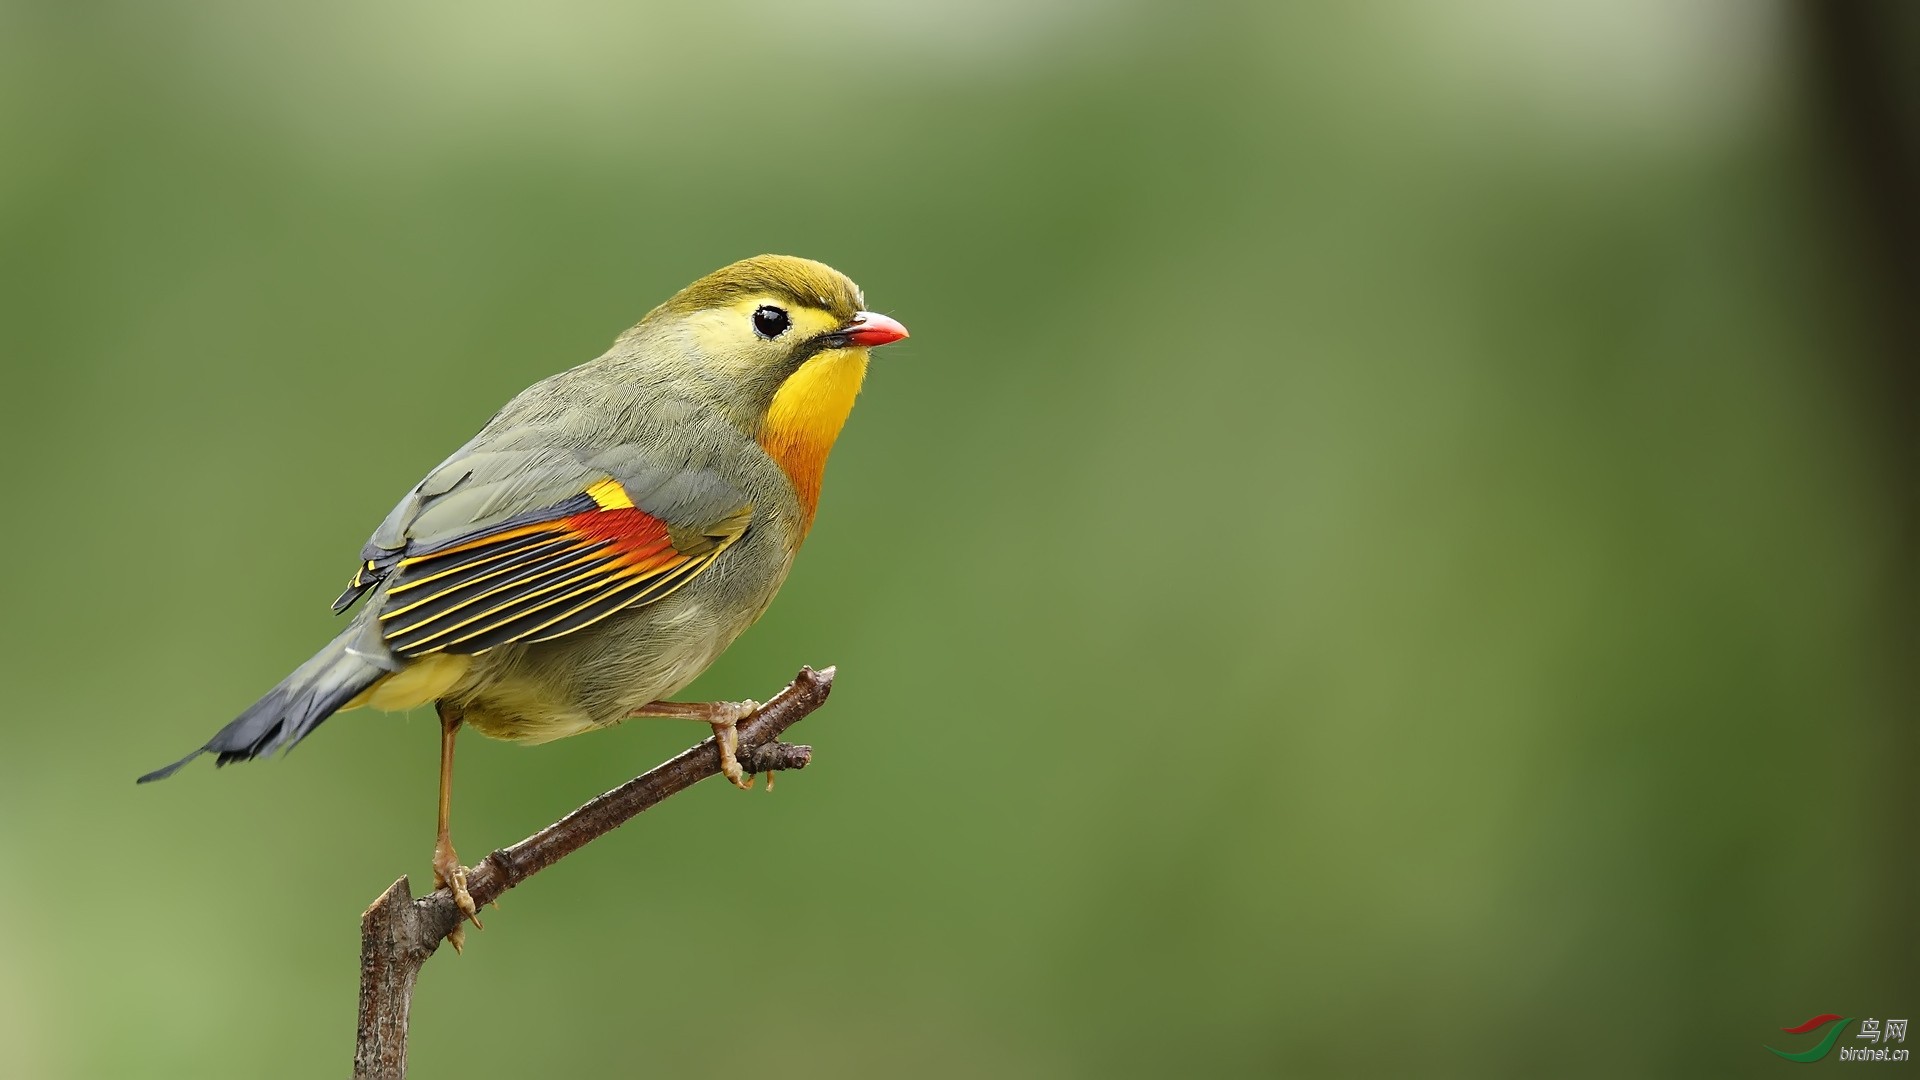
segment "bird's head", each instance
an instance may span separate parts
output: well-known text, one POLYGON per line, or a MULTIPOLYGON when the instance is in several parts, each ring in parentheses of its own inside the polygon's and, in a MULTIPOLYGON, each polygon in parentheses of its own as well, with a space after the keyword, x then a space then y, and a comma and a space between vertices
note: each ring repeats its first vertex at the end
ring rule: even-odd
POLYGON ((816 503, 825 460, 848 415, 863 381, 870 349, 908 337, 907 328, 887 316, 868 311, 859 288, 843 274, 819 262, 791 256, 763 255, 733 263, 696 280, 648 315, 632 332, 646 342, 648 353, 664 352, 689 366, 686 375, 705 383, 714 399, 778 462, 793 482, 809 521, 816 503))

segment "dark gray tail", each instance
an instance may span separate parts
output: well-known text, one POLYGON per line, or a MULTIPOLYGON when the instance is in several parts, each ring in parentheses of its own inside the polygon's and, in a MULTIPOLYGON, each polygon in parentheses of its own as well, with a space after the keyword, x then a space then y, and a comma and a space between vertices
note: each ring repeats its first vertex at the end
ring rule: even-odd
POLYGON ((202 753, 216 753, 218 766, 262 756, 294 746, 342 706, 386 673, 382 668, 348 651, 347 644, 358 630, 351 627, 217 733, 205 745, 172 764, 139 777, 139 784, 165 778, 202 753))

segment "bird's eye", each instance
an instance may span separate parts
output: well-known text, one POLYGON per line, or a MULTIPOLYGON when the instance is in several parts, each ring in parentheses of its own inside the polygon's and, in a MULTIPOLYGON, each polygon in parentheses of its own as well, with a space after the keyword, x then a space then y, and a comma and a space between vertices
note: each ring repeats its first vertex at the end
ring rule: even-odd
POLYGON ((780 307, 764 304, 753 313, 752 320, 755 330, 764 338, 773 339, 785 332, 790 327, 790 318, 787 312, 780 307))

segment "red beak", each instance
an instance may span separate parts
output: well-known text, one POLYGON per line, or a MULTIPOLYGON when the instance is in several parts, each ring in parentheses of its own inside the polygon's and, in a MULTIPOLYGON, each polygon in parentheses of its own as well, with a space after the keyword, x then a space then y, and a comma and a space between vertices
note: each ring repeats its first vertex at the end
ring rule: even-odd
POLYGON ((883 345, 909 337, 907 329, 899 322, 887 316, 872 312, 856 312, 853 320, 842 333, 851 344, 860 347, 870 347, 883 345))

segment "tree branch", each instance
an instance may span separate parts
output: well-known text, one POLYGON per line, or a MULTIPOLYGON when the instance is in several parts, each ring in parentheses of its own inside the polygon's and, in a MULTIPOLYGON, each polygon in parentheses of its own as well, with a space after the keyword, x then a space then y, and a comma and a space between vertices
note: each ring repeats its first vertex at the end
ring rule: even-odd
MULTIPOLYGON (((461 912, 446 888, 415 900, 403 875, 363 913, 359 1015, 353 1075, 361 1080, 398 1080, 405 1075, 409 1011, 413 989, 421 966, 460 924, 461 912)), ((661 765, 593 799, 560 820, 508 848, 497 850, 468 872, 468 891, 477 905, 484 906, 517 885, 661 801, 721 771, 718 747, 711 737, 661 765)), ((810 761, 811 748, 776 741, 784 731, 823 704, 831 691, 836 669, 815 670, 803 667, 792 683, 738 725, 740 763, 750 773, 804 768, 810 761)))

